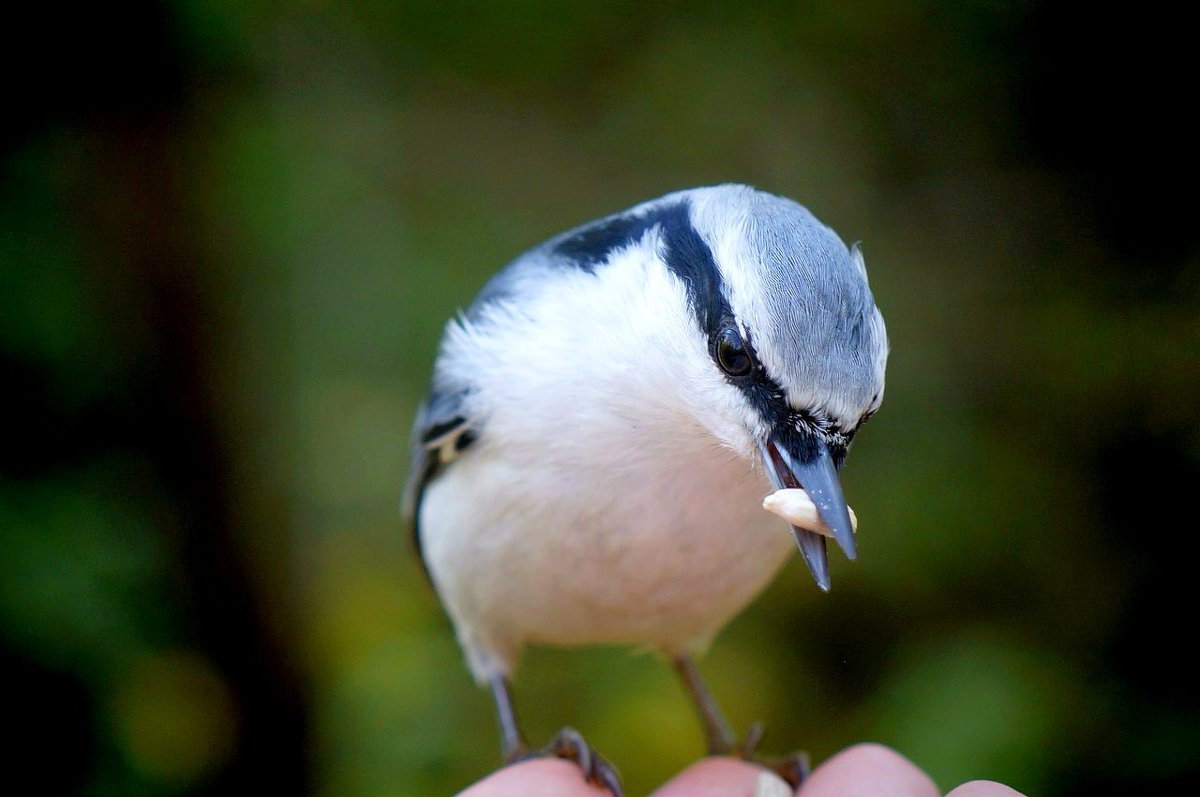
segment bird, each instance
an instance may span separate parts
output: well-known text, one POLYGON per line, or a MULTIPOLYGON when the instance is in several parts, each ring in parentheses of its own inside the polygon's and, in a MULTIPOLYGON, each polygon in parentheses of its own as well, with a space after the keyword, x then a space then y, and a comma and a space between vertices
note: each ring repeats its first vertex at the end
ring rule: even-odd
POLYGON ((720 630, 774 578, 796 545, 820 590, 831 587, 825 534, 782 523, 761 508, 764 491, 803 487, 847 558, 856 559, 856 541, 838 475, 853 438, 882 402, 889 345, 884 322, 869 286, 863 254, 794 200, 737 183, 678 190, 568 230, 521 254, 487 282, 471 304, 446 324, 426 398, 417 410, 412 437, 410 475, 402 498, 425 570, 448 615, 474 680, 495 698, 504 762, 542 753, 574 760, 589 780, 621 795, 620 776, 575 730, 565 726, 544 749, 531 750, 517 722, 511 686, 521 651, 531 645, 627 644, 660 652, 674 664, 699 714, 710 753, 738 752, 737 740, 695 664, 720 630))

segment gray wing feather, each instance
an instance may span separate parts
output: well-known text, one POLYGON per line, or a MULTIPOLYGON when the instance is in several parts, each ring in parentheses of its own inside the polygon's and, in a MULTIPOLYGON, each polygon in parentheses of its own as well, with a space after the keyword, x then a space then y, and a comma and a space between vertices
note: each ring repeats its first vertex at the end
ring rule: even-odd
POLYGON ((452 392, 432 391, 419 409, 415 420, 410 448, 410 473, 404 490, 402 508, 404 516, 416 524, 421 495, 428 482, 474 439, 473 424, 465 414, 464 405, 469 389, 463 388, 452 392))

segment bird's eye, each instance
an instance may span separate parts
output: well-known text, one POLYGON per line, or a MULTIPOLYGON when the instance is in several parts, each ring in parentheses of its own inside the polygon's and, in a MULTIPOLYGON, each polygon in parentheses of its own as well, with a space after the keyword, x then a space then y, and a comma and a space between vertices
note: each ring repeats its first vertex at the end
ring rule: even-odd
POLYGON ((747 350, 746 345, 738 331, 731 327, 727 327, 719 333, 716 343, 716 358, 719 365, 726 374, 736 377, 748 376, 753 367, 753 359, 747 350))

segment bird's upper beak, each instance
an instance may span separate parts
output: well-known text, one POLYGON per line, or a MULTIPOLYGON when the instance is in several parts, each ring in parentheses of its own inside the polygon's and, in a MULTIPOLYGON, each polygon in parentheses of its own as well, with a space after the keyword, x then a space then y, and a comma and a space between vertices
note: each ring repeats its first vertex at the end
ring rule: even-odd
MULTIPOLYGON (((828 527, 848 558, 853 560, 857 557, 853 530, 848 508, 838 479, 837 468, 829 446, 819 438, 791 428, 774 431, 758 444, 766 472, 776 489, 802 487, 816 506, 821 519, 828 527)), ((793 535, 818 586, 825 592, 831 588, 825 536, 792 525, 793 535)))

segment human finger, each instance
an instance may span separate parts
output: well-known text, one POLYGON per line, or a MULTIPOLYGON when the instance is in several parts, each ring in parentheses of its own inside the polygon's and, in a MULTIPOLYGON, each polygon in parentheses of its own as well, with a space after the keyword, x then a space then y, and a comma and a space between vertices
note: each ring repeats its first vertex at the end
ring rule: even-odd
POLYGON ((715 756, 700 760, 652 793, 651 797, 783 797, 792 793, 786 782, 773 773, 745 760, 724 756, 715 756))
MULTIPOLYGON (((865 743, 844 750, 817 767, 804 782, 797 797, 879 797, 884 794, 890 797, 939 797, 940 793, 933 781, 910 761, 891 749, 879 744, 865 743)), ((982 794, 966 797, 986 797, 982 794)))
POLYGON ((609 792, 586 781, 579 767, 572 762, 559 758, 546 757, 530 759, 501 768, 459 793, 457 797, 611 797, 609 792))
POLYGON ((1002 784, 996 782, 979 780, 966 783, 950 791, 946 797, 1025 797, 1022 793, 1002 784))

